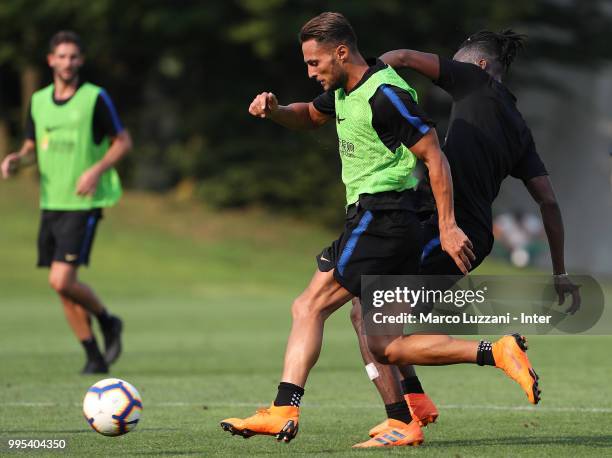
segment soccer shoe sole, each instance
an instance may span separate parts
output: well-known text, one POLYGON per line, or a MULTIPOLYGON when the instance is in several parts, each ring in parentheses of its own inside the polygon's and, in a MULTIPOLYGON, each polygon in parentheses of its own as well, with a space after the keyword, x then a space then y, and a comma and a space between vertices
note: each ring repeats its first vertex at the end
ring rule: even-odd
POLYGON ((403 447, 417 447, 421 445, 424 441, 422 440, 417 440, 415 441, 410 443, 404 444, 395 444, 391 443, 387 444, 374 444, 370 445, 358 444, 352 446, 352 448, 380 448, 403 447))
MULTIPOLYGON (((533 368, 529 365, 529 374, 533 381, 531 389, 533 397, 533 401, 529 400, 534 404, 538 404, 541 399, 541 391, 539 388, 539 377, 533 368)), ((521 350, 526 353, 528 349, 528 344, 527 339, 523 336, 516 333, 512 335, 521 350)))
POLYGON ((230 432, 233 435, 238 435, 246 439, 256 435, 263 435, 274 436, 278 441, 287 443, 297 436, 299 427, 293 420, 289 420, 279 433, 263 433, 255 432, 247 428, 241 430, 236 428, 230 422, 221 422, 220 425, 224 431, 230 432))

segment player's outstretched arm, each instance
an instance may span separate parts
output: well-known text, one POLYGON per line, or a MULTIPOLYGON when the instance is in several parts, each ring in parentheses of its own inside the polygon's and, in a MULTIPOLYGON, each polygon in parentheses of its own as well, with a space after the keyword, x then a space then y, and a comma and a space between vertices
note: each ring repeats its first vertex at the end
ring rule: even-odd
POLYGON ((410 150, 419 158, 423 160, 428 169, 432 189, 438 211, 441 248, 451 256, 460 270, 466 275, 471 268, 471 261, 475 260, 472 243, 456 223, 454 214, 452 178, 448 161, 440 149, 435 129, 431 128, 410 150))
POLYGON ((3 179, 9 178, 18 168, 21 164, 29 162, 30 159, 33 159, 36 149, 35 142, 30 139, 26 139, 18 152, 13 152, 5 157, 0 166, 3 179))
POLYGON ((326 123, 332 117, 319 112, 312 103, 295 103, 285 106, 279 105, 276 96, 270 92, 263 92, 255 97, 249 108, 249 113, 254 116, 262 118, 268 118, 281 125, 288 128, 298 130, 308 130, 317 128, 326 123))
POLYGON ((401 49, 387 52, 379 57, 383 62, 396 69, 403 68, 409 68, 418 72, 430 79, 435 81, 439 80, 440 70, 439 56, 436 54, 426 53, 408 49, 401 49))
POLYGON ((132 140, 128 131, 124 129, 115 136, 111 141, 111 145, 102 159, 87 170, 81 175, 77 183, 76 191, 78 195, 91 195, 95 194, 98 182, 103 173, 113 167, 132 149, 132 140))
POLYGON ((561 274, 565 273, 564 257, 564 229, 561 212, 555 196, 551 181, 548 176, 538 176, 525 181, 524 183, 535 202, 539 205, 550 249, 554 274, 561 274))
POLYGON ((572 294, 572 304, 567 311, 569 313, 575 313, 580 306, 581 301, 578 289, 566 275, 564 260, 564 228, 561 211, 559 206, 549 177, 545 176, 538 176, 524 181, 525 185, 535 202, 539 205, 542 218, 549 245, 553 267, 553 273, 555 277, 555 288, 559 298, 559 306, 565 301, 565 294, 572 294))

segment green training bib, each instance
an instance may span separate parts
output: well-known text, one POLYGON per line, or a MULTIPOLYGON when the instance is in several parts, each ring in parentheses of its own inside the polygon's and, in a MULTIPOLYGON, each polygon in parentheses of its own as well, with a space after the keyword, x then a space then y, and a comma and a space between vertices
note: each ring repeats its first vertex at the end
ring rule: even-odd
POLYGON ((417 97, 416 91, 412 88, 389 66, 374 73, 360 86, 348 94, 342 89, 336 89, 335 94, 336 125, 339 142, 339 151, 342 163, 342 179, 346 187, 347 206, 358 201, 360 194, 373 194, 388 191, 401 191, 416 187, 418 180, 412 173, 417 161, 412 152, 402 144, 394 151, 390 151, 380 139, 372 124, 372 111, 369 101, 381 85, 386 84, 396 86, 408 91, 416 101, 417 97))
POLYGON ((81 174, 101 159, 109 149, 110 139, 104 138, 98 145, 93 140, 93 118, 95 106, 101 88, 87 82, 80 87, 69 101, 61 105, 56 104, 53 100, 54 85, 50 85, 33 94, 31 105, 32 116, 35 126, 36 145, 38 164, 41 179, 40 194, 40 208, 51 210, 85 210, 93 208, 112 206, 118 201, 122 193, 119 177, 115 169, 109 169, 100 178, 95 196, 89 197, 77 196, 76 191, 77 182, 81 174))

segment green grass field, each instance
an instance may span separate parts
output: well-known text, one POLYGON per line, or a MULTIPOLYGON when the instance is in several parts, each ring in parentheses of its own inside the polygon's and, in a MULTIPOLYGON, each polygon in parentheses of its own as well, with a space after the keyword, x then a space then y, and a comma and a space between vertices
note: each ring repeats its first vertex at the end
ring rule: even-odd
MULTIPOLYGON (((328 321, 322 355, 306 387, 299 436, 291 444, 280 444, 265 436, 244 440, 221 431, 219 419, 249 414, 272 401, 280 374, 283 350, 289 327, 289 304, 307 283, 315 267, 314 255, 336 235, 305 223, 254 211, 217 214, 194 204, 169 197, 128 194, 118 208, 107 211, 94 247, 92 267, 81 275, 125 321, 125 352, 110 374, 128 380, 140 390, 144 404, 143 417, 136 431, 120 438, 106 438, 90 430, 81 413, 81 400, 88 386, 100 378, 79 376, 84 355, 64 320, 59 302, 46 284, 46 271, 34 269, 38 214, 35 189, 29 177, 0 184, 0 455, 7 453, 8 438, 64 438, 69 443, 63 454, 78 456, 180 456, 296 454, 305 456, 406 454, 417 456, 612 456, 611 337, 530 337, 530 356, 542 379, 543 403, 531 409, 521 390, 498 370, 471 366, 419 369, 424 387, 438 404, 441 414, 438 423, 425 430, 426 444, 414 449, 351 451, 351 445, 366 438, 367 430, 385 417, 372 384, 366 378, 346 306, 328 321)), ((498 272, 506 268, 489 262, 479 272, 498 272)))

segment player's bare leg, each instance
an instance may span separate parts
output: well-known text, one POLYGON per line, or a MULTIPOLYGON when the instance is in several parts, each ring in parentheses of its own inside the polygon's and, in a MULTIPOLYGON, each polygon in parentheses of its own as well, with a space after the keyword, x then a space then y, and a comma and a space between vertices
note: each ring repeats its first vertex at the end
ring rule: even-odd
POLYGON ((121 341, 122 323, 120 319, 109 314, 103 304, 90 287, 78 280, 78 266, 63 262, 55 261, 50 265, 49 282, 51 286, 58 294, 63 303, 66 316, 74 331, 86 350, 88 361, 84 370, 85 373, 102 373, 108 370, 107 366, 117 359, 121 351, 121 341), (77 313, 73 310, 75 306, 83 309, 83 313, 88 324, 88 312, 92 313, 97 318, 104 336, 105 344, 105 354, 102 358, 89 324, 89 336, 85 336, 83 320, 79 320, 77 313))
POLYGON ((89 318, 89 312, 78 304, 68 297, 60 294, 59 296, 63 305, 64 313, 68 323, 79 341, 89 340, 93 335, 93 334, 89 318))
MULTIPOLYGON (((351 315, 351 320, 357 333, 361 353, 369 375, 376 387, 386 407, 387 413, 390 418, 401 419, 389 411, 394 408, 389 404, 396 404, 395 410, 399 409, 397 403, 405 400, 411 418, 423 426, 436 421, 438 414, 437 409, 429 397, 424 393, 415 371, 413 365, 392 366, 381 364, 375 359, 367 345, 367 339, 363 325, 360 300, 354 297, 351 315)), ((370 435, 375 435, 377 428, 370 429, 370 435)))
POLYGON ((316 362, 320 353, 322 342, 324 323, 329 316, 352 298, 352 294, 340 285, 333 277, 333 271, 327 272, 317 271, 305 291, 292 304, 292 325, 285 354, 282 381, 304 387, 309 373, 316 362))
POLYGON ((377 436, 384 436, 397 429, 398 426, 403 427, 406 444, 420 444, 423 440, 422 433, 418 427, 409 425, 413 420, 420 426, 425 426, 436 419, 438 415, 437 409, 427 395, 423 392, 413 367, 410 365, 402 367, 402 374, 397 366, 381 364, 377 361, 369 350, 363 324, 360 300, 354 297, 351 313, 351 320, 357 334, 361 353, 369 377, 375 385, 384 403, 388 419, 370 429, 369 434, 374 440, 355 445, 361 447, 379 446, 383 443, 378 442, 377 436), (410 387, 419 386, 416 390, 410 387), (405 379, 400 381, 400 377, 405 379))
POLYGON ((351 321, 356 332, 362 357, 365 364, 367 373, 370 379, 374 384, 380 395, 385 405, 393 404, 403 401, 403 396, 399 382, 400 375, 397 368, 391 365, 385 365, 378 362, 371 353, 368 346, 366 336, 363 327, 363 322, 361 316, 361 306, 358 298, 353 298, 352 302, 353 306, 351 310, 351 321))
POLYGON ((77 273, 77 267, 69 263, 54 261, 51 265, 49 277, 49 282, 52 288, 59 294, 68 298, 74 302, 82 306, 97 316, 105 311, 105 307, 89 286, 79 281, 77 273))
POLYGON ((530 402, 534 404, 538 404, 540 397, 540 391, 538 385, 538 377, 532 367, 526 354, 527 344, 525 337, 516 334, 509 336, 505 336, 494 343, 483 341, 473 341, 458 339, 444 335, 421 335, 416 334, 405 336, 368 336, 368 345, 374 356, 378 361, 386 364, 405 365, 409 364, 418 365, 447 365, 463 363, 477 363, 481 365, 491 365, 502 369, 507 375, 518 383, 527 395, 530 402))
POLYGON ((86 354, 86 362, 85 366, 82 370, 83 374, 102 373, 108 373, 108 367, 100 351, 91 327, 89 312, 84 308, 65 295, 59 294, 60 299, 63 305, 64 313, 69 324, 74 333, 83 346, 86 354))
POLYGON ((270 408, 258 410, 256 414, 245 419, 231 418, 222 421, 221 425, 224 430, 247 438, 257 434, 271 435, 288 443, 298 433, 299 405, 308 374, 318 359, 322 344, 324 322, 332 313, 351 299, 353 295, 340 285, 333 277, 333 271, 325 272, 316 271, 307 289, 293 302, 291 311, 293 320, 285 355, 283 373, 277 396, 270 408))
POLYGON ((465 363, 476 363, 476 355, 478 347, 478 341, 457 339, 447 335, 426 335, 414 334, 399 336, 367 336, 369 347, 376 359, 384 364, 405 365, 447 365, 465 363))

